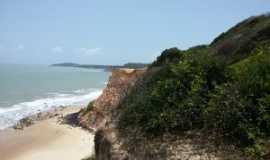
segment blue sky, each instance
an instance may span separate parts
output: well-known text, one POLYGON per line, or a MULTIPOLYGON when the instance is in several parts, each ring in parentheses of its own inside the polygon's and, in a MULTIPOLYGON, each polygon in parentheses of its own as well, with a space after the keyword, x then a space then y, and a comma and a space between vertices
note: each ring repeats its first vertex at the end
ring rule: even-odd
POLYGON ((214 38, 240 21, 250 16, 264 13, 270 11, 270 0, 166 0, 99 0, 0 0, 0 63, 48 64, 62 62, 70 62, 100 64, 122 64, 126 62, 151 62, 164 49, 176 46, 181 49, 185 49, 195 45, 210 43, 214 38))

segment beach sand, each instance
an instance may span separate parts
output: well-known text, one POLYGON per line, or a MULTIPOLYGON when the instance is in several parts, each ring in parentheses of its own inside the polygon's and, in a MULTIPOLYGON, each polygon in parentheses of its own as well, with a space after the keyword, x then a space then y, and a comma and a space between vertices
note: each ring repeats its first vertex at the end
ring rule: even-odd
POLYGON ((94 142, 93 143, 94 136, 93 134, 79 127, 75 127, 68 124, 63 124, 59 122, 60 118, 68 114, 77 112, 80 108, 65 108, 57 112, 58 116, 50 117, 44 119, 46 120, 36 121, 35 120, 34 124, 21 130, 9 128, 0 132, 0 159, 3 160, 69 160, 79 160, 87 157, 93 154, 94 142))

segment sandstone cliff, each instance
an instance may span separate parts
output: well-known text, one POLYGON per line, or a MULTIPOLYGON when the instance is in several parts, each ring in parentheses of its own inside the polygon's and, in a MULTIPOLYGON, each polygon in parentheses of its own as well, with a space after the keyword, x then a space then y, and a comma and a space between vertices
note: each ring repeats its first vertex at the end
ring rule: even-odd
POLYGON ((224 159, 228 160, 269 159, 269 132, 270 128, 269 113, 269 95, 270 91, 268 83, 269 71, 269 49, 270 39, 269 34, 270 18, 268 14, 256 17, 249 18, 227 32, 216 38, 212 44, 193 47, 185 51, 172 48, 164 51, 148 69, 140 70, 114 70, 108 84, 102 95, 85 111, 80 113, 80 124, 87 128, 96 130, 95 143, 96 160, 156 160, 160 159, 185 160, 213 160, 224 159))
POLYGON ((125 153, 120 151, 118 143, 115 141, 120 141, 117 137, 117 131, 115 127, 115 121, 117 121, 118 111, 118 107, 119 105, 129 93, 131 89, 135 84, 138 79, 145 73, 146 69, 136 69, 138 70, 130 69, 118 69, 112 71, 112 74, 105 89, 100 97, 94 101, 92 110, 85 114, 80 113, 79 120, 80 125, 90 130, 95 131, 95 153, 96 159, 102 160, 119 159, 124 159, 120 157, 124 157, 125 153), (117 147, 114 146, 117 145, 117 147))
POLYGON ((110 128, 113 123, 111 122, 116 119, 113 114, 117 111, 117 108, 121 102, 129 92, 131 87, 135 84, 137 80, 145 71, 145 69, 140 69, 136 70, 132 69, 119 69, 111 71, 113 72, 109 80, 107 85, 102 94, 98 99, 94 101, 93 105, 93 109, 89 112, 85 114, 80 116, 80 124, 86 128, 93 130, 103 129, 104 128, 110 128))
MULTIPOLYGON (((156 71, 154 69, 132 70, 122 69, 120 70, 114 70, 110 78, 107 86, 104 90, 102 95, 93 103, 93 109, 89 112, 80 116, 80 124, 85 127, 95 131, 95 155, 96 160, 145 160, 170 159, 175 160, 180 159, 199 160, 214 160, 223 159, 224 155, 229 154, 231 149, 225 148, 217 148, 212 144, 209 143, 209 137, 203 137, 199 132, 196 134, 189 134, 174 136, 176 135, 165 134, 161 137, 157 137, 149 139, 145 137, 140 137, 139 143, 129 141, 128 135, 124 136, 120 134, 116 125, 117 125, 118 118, 121 113, 121 109, 119 106, 135 85, 136 87, 144 81, 144 77, 148 77, 156 71)), ((233 158, 237 155, 231 153, 230 157, 233 158)))

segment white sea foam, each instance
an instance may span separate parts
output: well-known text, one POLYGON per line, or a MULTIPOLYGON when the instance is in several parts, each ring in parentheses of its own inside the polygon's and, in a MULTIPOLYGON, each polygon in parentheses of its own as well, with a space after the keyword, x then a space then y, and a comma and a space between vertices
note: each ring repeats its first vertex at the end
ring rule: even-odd
POLYGON ((4 108, 0 108, 0 129, 3 129, 9 127, 13 125, 21 119, 26 117, 43 111, 47 111, 56 108, 60 106, 77 105, 84 105, 88 103, 88 102, 97 98, 102 92, 102 90, 93 90, 86 93, 82 91, 88 91, 86 90, 82 90, 79 92, 78 90, 73 92, 75 93, 73 94, 63 94, 59 93, 59 94, 54 93, 53 97, 38 99, 33 101, 16 104, 10 107, 4 108))
POLYGON ((75 90, 74 93, 83 93, 87 92, 87 89, 77 89, 79 90, 75 90))

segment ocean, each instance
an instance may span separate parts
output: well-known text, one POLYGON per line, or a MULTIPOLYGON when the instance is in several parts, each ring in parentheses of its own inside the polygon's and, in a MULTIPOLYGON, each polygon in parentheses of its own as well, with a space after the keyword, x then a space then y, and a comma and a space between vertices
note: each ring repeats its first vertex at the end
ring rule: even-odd
POLYGON ((30 115, 56 108, 62 106, 79 106, 86 105, 92 100, 98 97, 102 92, 102 90, 106 85, 110 72, 106 72, 101 70, 61 67, 56 67, 37 65, 0 64, 0 130, 11 126, 21 119, 30 115))

